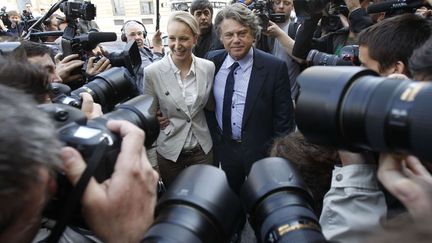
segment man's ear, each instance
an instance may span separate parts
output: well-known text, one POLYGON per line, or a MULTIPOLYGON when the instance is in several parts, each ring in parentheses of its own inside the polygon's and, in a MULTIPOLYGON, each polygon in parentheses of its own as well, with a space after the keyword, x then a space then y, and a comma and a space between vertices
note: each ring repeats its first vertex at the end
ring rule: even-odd
POLYGON ((395 72, 393 73, 406 74, 407 70, 407 68, 403 62, 401 61, 397 61, 395 65, 395 72))

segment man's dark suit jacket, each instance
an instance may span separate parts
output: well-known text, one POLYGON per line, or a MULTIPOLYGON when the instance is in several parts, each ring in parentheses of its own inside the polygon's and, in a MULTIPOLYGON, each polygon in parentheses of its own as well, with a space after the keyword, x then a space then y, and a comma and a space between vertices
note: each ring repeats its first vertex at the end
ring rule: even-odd
MULTIPOLYGON (((269 150, 274 138, 283 136, 293 131, 295 127, 293 103, 291 98, 290 85, 286 64, 281 60, 269 54, 254 48, 253 65, 248 87, 245 108, 243 115, 241 138, 241 145, 244 155, 245 168, 248 173, 253 162, 268 156, 269 150)), ((221 131, 217 124, 215 112, 211 112, 208 116, 208 125, 214 140, 216 158, 222 161, 228 159, 223 157, 225 151, 218 151, 217 147, 224 143, 222 138, 221 131)), ((217 74, 227 55, 226 50, 216 50, 208 53, 207 58, 215 63, 216 68, 215 74, 217 74)))

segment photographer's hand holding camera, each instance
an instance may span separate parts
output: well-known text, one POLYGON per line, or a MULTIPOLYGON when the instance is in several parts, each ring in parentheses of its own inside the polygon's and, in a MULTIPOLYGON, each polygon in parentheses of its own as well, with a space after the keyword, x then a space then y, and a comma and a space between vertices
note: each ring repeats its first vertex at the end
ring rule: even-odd
POLYGON ((101 57, 95 64, 95 61, 97 57, 93 56, 94 57, 90 57, 87 63, 86 70, 86 75, 90 76, 94 76, 111 68, 110 60, 108 58, 104 57, 101 57))
MULTIPOLYGON (((100 184, 93 179, 91 179, 83 195, 82 202, 84 215, 88 224, 95 234, 105 242, 139 242, 143 237, 145 232, 152 222, 156 200, 156 186, 158 179, 158 175, 152 168, 147 158, 146 152, 143 146, 145 135, 143 131, 130 123, 123 121, 109 121, 106 126, 112 131, 119 134, 122 138, 121 152, 118 156, 112 177, 100 184)), ((86 167, 85 163, 78 151, 70 147, 62 148, 62 158, 64 162, 64 167, 66 175, 73 184, 77 183, 86 167)))
POLYGON ((78 54, 72 54, 67 56, 63 58, 63 54, 59 53, 55 56, 56 68, 58 74, 64 83, 68 84, 66 83, 78 80, 82 77, 80 73, 76 74, 71 73, 78 68, 80 68, 85 64, 86 64, 85 68, 85 72, 87 77, 91 77, 103 72, 111 68, 110 60, 101 54, 103 52, 97 50, 101 47, 96 47, 92 54, 95 56, 90 57, 87 62, 80 60, 78 54), (102 56, 96 63, 95 61, 98 57, 98 56, 102 56))
POLYGON ((416 220, 420 221, 425 218, 431 216, 432 208, 432 193, 431 189, 432 185, 432 177, 430 173, 416 156, 408 156, 385 154, 381 154, 379 164, 378 177, 380 181, 397 199, 401 201, 408 210, 411 216, 416 220))
POLYGON ((78 54, 74 54, 63 57, 63 53, 58 53, 55 57, 56 69, 57 73, 60 77, 63 82, 67 84, 68 82, 75 81, 81 78, 81 74, 77 74, 71 75, 72 71, 83 66, 84 62, 84 61, 80 60, 78 54))
MULTIPOLYGON (((63 169, 72 184, 76 184, 87 166, 78 151, 70 147, 61 148, 54 125, 48 116, 36 109, 34 100, 30 97, 15 89, 0 85, 0 98, 1 114, 0 125, 4 134, 1 140, 2 167, 6 169, 0 171, 2 179, 0 194, 2 199, 1 215, 0 222, 4 227, 0 234, 0 242, 30 242, 35 235, 40 224, 42 211, 46 204, 56 192, 56 181, 53 176, 55 168, 60 168, 63 160, 63 169)), ((159 176, 149 165, 143 144, 145 136, 143 131, 130 123, 123 121, 108 121, 107 127, 122 137, 121 150, 117 159, 111 178, 99 184, 92 178, 88 184, 81 199, 82 206, 86 222, 98 237, 105 242, 137 242, 142 239, 146 230, 153 220, 153 213, 156 201, 156 184, 159 176)))

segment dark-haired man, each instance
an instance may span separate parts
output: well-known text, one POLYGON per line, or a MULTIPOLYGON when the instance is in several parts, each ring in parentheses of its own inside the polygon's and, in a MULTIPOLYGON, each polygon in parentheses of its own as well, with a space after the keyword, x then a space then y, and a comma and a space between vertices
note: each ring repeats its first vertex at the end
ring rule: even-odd
POLYGON ((392 74, 403 74, 411 77, 408 61, 414 50, 419 47, 428 40, 432 33, 432 25, 427 19, 415 14, 404 14, 389 18, 384 20, 362 31, 358 36, 359 52, 359 58, 363 66, 373 70, 384 76, 392 74))
POLYGON ((224 48, 213 27, 212 21, 213 17, 213 5, 210 1, 206 0, 194 0, 191 4, 190 12, 196 19, 199 25, 200 33, 197 42, 193 49, 193 54, 198 57, 204 58, 209 51, 213 50, 222 49, 224 48))

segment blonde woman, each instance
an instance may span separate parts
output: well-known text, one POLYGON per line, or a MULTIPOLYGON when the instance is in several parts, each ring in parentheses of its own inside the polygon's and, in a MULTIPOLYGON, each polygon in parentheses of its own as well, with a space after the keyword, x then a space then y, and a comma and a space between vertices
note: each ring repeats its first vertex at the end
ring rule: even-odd
POLYGON ((160 110, 162 116, 166 119, 157 141, 157 154, 160 173, 165 185, 169 186, 178 174, 186 167, 196 164, 212 164, 213 160, 212 147, 213 145, 203 110, 211 92, 215 68, 213 62, 194 56, 192 50, 197 41, 199 29, 196 19, 189 13, 181 11, 171 13, 168 23, 168 44, 170 51, 164 58, 157 62, 152 64, 145 69, 145 88, 144 93, 151 95, 155 98, 154 112, 160 110))

